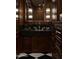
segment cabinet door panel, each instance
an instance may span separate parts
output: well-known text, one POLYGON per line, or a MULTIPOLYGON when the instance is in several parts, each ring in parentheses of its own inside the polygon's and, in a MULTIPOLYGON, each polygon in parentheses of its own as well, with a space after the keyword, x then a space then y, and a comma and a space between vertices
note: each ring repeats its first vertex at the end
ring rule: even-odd
POLYGON ((22 40, 19 38, 17 38, 16 41, 16 52, 18 53, 22 51, 22 40))
POLYGON ((32 51, 32 38, 27 38, 27 37, 23 39, 22 42, 22 47, 24 52, 28 52, 32 51))
POLYGON ((50 41, 50 40, 52 40, 47 37, 33 37, 32 42, 32 51, 35 52, 50 52, 51 50, 50 41))

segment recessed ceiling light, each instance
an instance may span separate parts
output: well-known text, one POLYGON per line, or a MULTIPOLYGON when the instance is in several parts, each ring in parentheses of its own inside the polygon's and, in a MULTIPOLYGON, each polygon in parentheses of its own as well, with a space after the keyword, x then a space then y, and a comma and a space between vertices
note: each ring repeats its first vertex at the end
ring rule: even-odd
POLYGON ((18 18, 18 15, 16 15, 16 18, 18 18))
POLYGON ((60 20, 62 20, 62 14, 60 14, 60 20))
POLYGON ((60 14, 60 17, 62 17, 62 14, 60 14))

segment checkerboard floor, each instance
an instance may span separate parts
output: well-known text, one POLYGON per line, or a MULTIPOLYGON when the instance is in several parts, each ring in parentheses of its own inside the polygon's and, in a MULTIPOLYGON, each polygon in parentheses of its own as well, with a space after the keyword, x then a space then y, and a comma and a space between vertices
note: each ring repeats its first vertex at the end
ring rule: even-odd
POLYGON ((16 59, 52 59, 52 53, 32 53, 26 54, 28 53, 21 53, 17 55, 16 54, 16 59))

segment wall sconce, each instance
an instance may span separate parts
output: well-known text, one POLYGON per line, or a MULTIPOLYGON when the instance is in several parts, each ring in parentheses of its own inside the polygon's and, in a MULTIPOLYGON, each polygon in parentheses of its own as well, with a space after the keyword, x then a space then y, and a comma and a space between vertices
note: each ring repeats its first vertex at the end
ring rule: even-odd
POLYGON ((46 15, 46 19, 50 19, 50 15, 46 15))
POLYGON ((28 18, 31 19, 34 17, 31 15, 29 15, 28 18))
POLYGON ((16 15, 16 18, 18 18, 18 15, 16 15))
POLYGON ((57 15, 53 14, 52 17, 53 19, 57 19, 57 15))
POLYGON ((55 13, 53 14, 57 13, 57 9, 55 8, 53 8, 52 11, 52 13, 55 13))
POLYGON ((16 12, 18 12, 18 9, 16 9, 16 12))
POLYGON ((57 0, 52 0, 52 2, 55 2, 57 0))
POLYGON ((47 13, 50 12, 50 8, 46 8, 46 11, 47 13))
POLYGON ((60 20, 62 20, 62 14, 60 14, 60 20))
POLYGON ((32 8, 29 8, 28 11, 30 13, 34 12, 33 11, 32 8))

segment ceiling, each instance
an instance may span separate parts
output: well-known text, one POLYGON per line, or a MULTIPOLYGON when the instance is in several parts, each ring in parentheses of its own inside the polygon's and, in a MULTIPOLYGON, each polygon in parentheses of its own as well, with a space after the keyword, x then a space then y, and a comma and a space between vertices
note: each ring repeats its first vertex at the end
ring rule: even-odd
POLYGON ((31 0, 32 4, 35 6, 39 6, 43 5, 45 0, 31 0))
MULTIPOLYGON (((27 5, 29 6, 33 6, 36 7, 41 6, 45 4, 45 2, 51 1, 53 0, 25 0, 27 5)), ((18 5, 17 1, 18 3, 19 1, 19 0, 16 0, 16 3, 18 5)))

